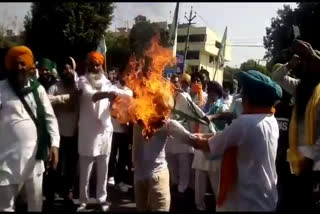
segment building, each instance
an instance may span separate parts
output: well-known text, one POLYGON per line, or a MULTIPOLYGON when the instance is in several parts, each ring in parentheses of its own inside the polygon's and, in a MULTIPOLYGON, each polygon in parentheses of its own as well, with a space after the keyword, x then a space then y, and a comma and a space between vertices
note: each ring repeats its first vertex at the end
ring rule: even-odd
MULTIPOLYGON (((189 46, 187 54, 187 58, 186 63, 187 69, 193 72, 198 71, 202 68, 209 72, 209 76, 211 80, 215 80, 222 84, 223 80, 223 71, 224 70, 220 69, 215 72, 217 61, 217 55, 219 50, 216 46, 216 42, 218 47, 221 42, 222 37, 218 37, 215 32, 207 27, 197 27, 191 26, 189 33, 189 46)), ((187 37, 187 26, 182 26, 180 25, 178 29, 177 48, 177 54, 184 55, 186 39, 187 37)), ((231 58, 231 48, 227 40, 227 44, 225 54, 225 60, 230 62, 231 58)))

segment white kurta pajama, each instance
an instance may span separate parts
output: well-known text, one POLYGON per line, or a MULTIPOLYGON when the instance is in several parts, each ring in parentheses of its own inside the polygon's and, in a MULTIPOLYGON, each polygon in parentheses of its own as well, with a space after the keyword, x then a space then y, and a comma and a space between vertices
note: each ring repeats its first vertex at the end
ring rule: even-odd
POLYGON ((78 150, 80 157, 80 199, 81 203, 87 203, 89 199, 88 191, 89 185, 89 180, 94 160, 97 162, 97 185, 96 198, 99 203, 105 203, 107 198, 107 188, 108 164, 110 156, 113 128, 111 120, 110 107, 109 99, 102 99, 93 104, 92 99, 93 95, 97 92, 109 92, 113 91, 122 94, 122 90, 118 89, 114 86, 112 86, 111 82, 103 76, 103 86, 98 90, 92 86, 86 77, 84 76, 79 78, 79 88, 82 89, 82 95, 80 101, 79 135, 78 146, 78 150))
MULTIPOLYGON (((216 197, 217 195, 219 183, 219 174, 221 161, 219 159, 215 160, 208 160, 207 155, 202 151, 195 149, 194 152, 194 156, 192 164, 192 167, 195 171, 195 203, 197 209, 202 211, 206 209, 205 200, 205 195, 207 191, 207 181, 209 177, 210 185, 216 197)), ((209 127, 201 124, 200 123, 199 130, 200 133, 210 133, 209 127)), ((202 118, 206 115, 199 107, 195 109, 202 118)), ((196 124, 193 121, 192 126, 193 131, 196 124)), ((206 99, 203 100, 203 102, 208 100, 206 95, 206 99)), ((197 97, 193 99, 196 101, 197 97)))
POLYGON ((275 162, 279 134, 279 130, 277 121, 273 115, 263 114, 243 114, 222 132, 218 134, 209 140, 210 155, 212 158, 222 156, 226 150, 232 146, 238 146, 237 161, 238 175, 234 189, 228 193, 226 200, 222 207, 216 210, 223 211, 275 211, 278 197, 276 184, 277 182, 277 176, 275 162))
MULTIPOLYGON (((35 158, 37 150, 37 130, 33 121, 25 109, 22 103, 11 88, 7 80, 0 82, 0 157, 0 211, 14 211, 14 200, 24 184, 26 190, 28 205, 28 211, 42 211, 42 177, 45 170, 43 161, 37 160, 35 158)), ((48 97, 43 87, 39 85, 38 89, 39 95, 46 112, 46 116, 48 131, 51 137, 51 145, 58 148, 60 139, 59 135, 58 124, 55 115, 48 97)), ((36 104, 32 92, 25 96, 26 101, 36 117, 36 104)))
MULTIPOLYGON (((166 157, 168 162, 168 166, 170 174, 170 178, 173 184, 178 184, 178 191, 183 192, 187 189, 190 184, 190 179, 192 175, 191 172, 191 166, 193 158, 193 148, 189 145, 182 143, 184 142, 175 143, 176 139, 170 137, 167 139, 168 143, 166 147, 166 157)), ((189 94, 185 92, 182 93, 178 93, 175 100, 175 109, 184 112, 188 112, 186 103, 186 99, 192 100, 189 94)), ((190 130, 188 121, 184 126, 189 132, 190 130)))

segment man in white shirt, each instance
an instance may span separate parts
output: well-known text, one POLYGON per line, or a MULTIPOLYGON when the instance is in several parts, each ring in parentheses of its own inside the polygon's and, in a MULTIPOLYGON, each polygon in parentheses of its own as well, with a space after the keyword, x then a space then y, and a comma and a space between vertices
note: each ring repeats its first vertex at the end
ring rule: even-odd
POLYGON ((103 70, 104 56, 98 52, 90 52, 88 55, 88 72, 83 76, 79 78, 79 87, 82 91, 80 102, 79 132, 78 141, 78 148, 80 164, 80 200, 81 204, 77 211, 85 211, 89 198, 88 192, 90 175, 94 161, 97 163, 97 175, 96 198, 103 211, 107 211, 109 207, 107 203, 107 189, 108 167, 111 149, 113 129, 110 112, 110 100, 114 97, 116 93, 121 93, 121 91, 112 85, 110 81, 105 76, 103 70))
POLYGON ((199 136, 198 140, 191 140, 190 143, 196 148, 208 153, 212 159, 222 158, 220 177, 219 194, 217 198, 218 211, 275 211, 278 197, 276 183, 277 185, 277 176, 275 162, 279 132, 277 121, 273 115, 275 102, 281 98, 282 94, 281 87, 275 83, 268 77, 257 71, 239 72, 239 80, 243 88, 242 96, 243 100, 243 114, 222 132, 212 137, 203 137, 199 136))
MULTIPOLYGON (((52 181, 52 190, 53 188, 51 199, 54 199, 54 192, 61 189, 65 202, 66 208, 72 208, 73 204, 72 200, 74 184, 76 177, 78 160, 77 143, 77 131, 79 111, 78 97, 79 93, 78 84, 78 79, 76 71, 76 63, 72 57, 66 57, 61 64, 62 73, 60 74, 61 80, 49 88, 48 95, 56 114, 59 126, 59 129, 61 137, 61 141, 59 153, 60 160, 58 166, 58 172, 53 172, 59 174, 59 178, 61 178, 62 185, 57 186, 56 180, 52 181)), ((55 176, 51 179, 56 179, 55 176)))
MULTIPOLYGON (((108 183, 111 184, 112 181, 119 187, 121 191, 126 192, 128 191, 128 185, 126 179, 128 177, 128 173, 126 173, 126 167, 128 167, 128 172, 132 171, 131 170, 131 164, 128 162, 131 162, 130 156, 129 145, 130 141, 131 141, 129 133, 129 126, 126 124, 120 124, 116 118, 112 117, 113 130, 112 145, 109 164, 109 179, 108 183), (118 160, 116 159, 118 154, 118 160)), ((109 72, 109 79, 115 87, 121 90, 127 95, 131 97, 133 96, 132 90, 128 88, 125 84, 124 77, 124 72, 119 73, 118 69, 111 69, 109 72)))
POLYGON ((48 97, 43 87, 35 80, 30 78, 32 72, 34 68, 34 60, 33 55, 30 49, 24 46, 18 46, 10 49, 7 54, 5 60, 6 68, 8 72, 8 79, 0 82, 0 137, 1 141, 0 146, 0 211, 14 211, 16 197, 24 185, 27 195, 28 211, 35 211, 40 212, 42 209, 42 184, 44 168, 44 161, 49 157, 51 167, 56 168, 58 161, 58 151, 60 139, 57 120, 48 97))
MULTIPOLYGON (((168 138, 168 144, 166 148, 166 152, 169 170, 170 174, 170 178, 172 185, 177 185, 177 189, 179 193, 184 193, 189 186, 191 178, 191 166, 193 158, 193 149, 191 146, 181 143, 173 143, 170 141, 176 141, 176 139, 168 138)), ((175 104, 174 109, 179 110, 185 112, 186 110, 182 108, 182 102, 185 102, 184 99, 188 99, 191 101, 190 95, 186 92, 182 92, 176 91, 175 98, 175 104)), ((176 87, 177 90, 182 90, 179 82, 179 77, 176 75, 172 75, 171 80, 172 84, 176 87)), ((186 130, 190 130, 189 123, 186 121, 180 120, 181 124, 183 124, 186 130)), ((179 120, 176 115, 172 114, 171 118, 179 120)))

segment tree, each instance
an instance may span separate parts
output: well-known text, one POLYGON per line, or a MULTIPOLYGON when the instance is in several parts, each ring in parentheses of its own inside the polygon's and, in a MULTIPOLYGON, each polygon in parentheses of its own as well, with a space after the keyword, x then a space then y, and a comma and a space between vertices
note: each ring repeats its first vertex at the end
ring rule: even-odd
POLYGON ((114 4, 109 2, 54 2, 49 1, 47 2, 35 2, 32 4, 31 11, 25 18, 25 22, 24 23, 26 31, 25 37, 26 39, 26 43, 33 51, 36 57, 47 57, 54 60, 58 60, 66 55, 75 57, 76 59, 83 59, 89 51, 95 50, 99 41, 112 21, 112 16, 114 8, 114 4))
POLYGON ((130 55, 129 44, 129 38, 128 38, 124 36, 115 37, 111 32, 107 32, 106 35, 106 45, 108 49, 107 54, 107 66, 109 70, 112 67, 116 67, 120 69, 121 70, 125 69, 125 67, 127 64, 130 55))
POLYGON ((135 24, 142 22, 149 22, 150 23, 149 19, 148 21, 146 17, 142 15, 138 15, 138 16, 134 18, 135 22, 135 24))
POLYGON ((227 82, 231 82, 234 77, 234 75, 240 72, 241 70, 238 68, 234 68, 229 66, 225 66, 224 69, 223 76, 224 74, 223 79, 223 80, 227 82))
POLYGON ((152 37, 159 33, 160 37, 160 42, 162 46, 167 47, 168 47, 168 40, 169 36, 168 31, 167 29, 160 29, 158 25, 155 23, 150 23, 150 22, 145 16, 139 15, 135 18, 135 23, 130 32, 129 39, 130 45, 130 49, 131 53, 135 53, 138 56, 142 56, 145 50, 149 47, 152 37))
POLYGON ((271 76, 271 73, 267 70, 266 66, 261 65, 256 62, 255 60, 251 59, 249 59, 249 60, 241 64, 240 69, 242 71, 256 70, 268 76, 271 76))
POLYGON ((288 61, 293 54, 289 49, 294 39, 292 25, 299 26, 301 37, 299 38, 308 42, 316 49, 320 49, 320 43, 319 39, 320 33, 316 29, 318 28, 317 24, 320 20, 320 3, 298 3, 297 8, 293 10, 286 4, 283 9, 277 11, 277 17, 271 18, 271 26, 266 28, 266 34, 264 37, 264 45, 267 50, 265 58, 272 61, 268 63, 269 71, 272 67, 274 63, 284 63, 288 61))

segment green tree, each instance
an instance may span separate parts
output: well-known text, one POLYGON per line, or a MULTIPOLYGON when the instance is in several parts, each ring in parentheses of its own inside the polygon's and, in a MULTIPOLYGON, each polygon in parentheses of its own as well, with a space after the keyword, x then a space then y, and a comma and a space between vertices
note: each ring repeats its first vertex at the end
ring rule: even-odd
POLYGON ((109 2, 54 2, 49 1, 47 2, 35 2, 32 4, 31 11, 25 18, 25 22, 24 23, 26 31, 25 37, 26 43, 33 51, 36 57, 47 57, 57 61, 62 57, 67 55, 75 57, 77 59, 83 59, 89 51, 95 50, 99 41, 112 21, 112 16, 114 8, 114 4, 109 2))
POLYGON ((135 23, 130 32, 129 38, 130 48, 130 53, 134 53, 138 56, 142 56, 145 50, 149 47, 152 37, 159 33, 160 36, 160 44, 165 47, 168 47, 168 43, 169 35, 168 29, 162 29, 155 23, 151 23, 145 16, 139 15, 135 18, 135 23))
POLYGON ((223 76, 224 74, 223 79, 224 81, 228 82, 233 81, 231 80, 235 77, 233 76, 241 71, 240 70, 239 68, 234 68, 229 66, 225 66, 224 69, 223 76))
POLYGON ((298 26, 300 30, 300 39, 304 40, 308 42, 316 49, 320 49, 320 43, 319 38, 320 34, 317 30, 317 24, 320 20, 320 3, 297 3, 297 7, 293 10, 286 4, 283 9, 278 10, 277 16, 272 18, 270 27, 266 27, 266 34, 264 37, 264 45, 267 50, 265 58, 271 60, 268 64, 269 71, 271 69, 273 64, 278 63, 278 62, 283 63, 289 60, 293 53, 291 52, 289 48, 291 45, 294 38, 293 34, 292 25, 298 26))
POLYGON ((115 37, 111 32, 107 32, 106 35, 106 45, 108 49, 107 54, 107 66, 109 70, 112 67, 116 67, 120 69, 121 70, 125 69, 125 67, 127 64, 130 55, 129 44, 129 40, 130 39, 125 36, 123 36, 115 37))
POLYGON ((267 70, 266 66, 261 65, 256 61, 252 59, 249 59, 249 60, 245 62, 240 65, 240 70, 243 71, 256 70, 268 76, 271 76, 271 73, 267 70))

